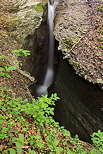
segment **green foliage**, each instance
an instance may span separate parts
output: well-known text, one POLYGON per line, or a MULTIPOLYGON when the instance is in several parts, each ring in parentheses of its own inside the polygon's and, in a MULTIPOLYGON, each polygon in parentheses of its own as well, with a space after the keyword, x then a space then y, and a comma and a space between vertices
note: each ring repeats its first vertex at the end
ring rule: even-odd
POLYGON ((10 154, 16 154, 16 152, 12 147, 10 150, 10 154))
MULTIPOLYGON (((66 147, 67 145, 67 143, 63 144, 63 142, 60 142, 56 133, 56 131, 61 130, 59 131, 64 132, 64 136, 68 138, 70 135, 70 133, 62 127, 60 128, 58 123, 54 121, 55 120, 51 117, 54 115, 54 109, 55 101, 56 101, 60 98, 56 96, 58 95, 53 93, 49 99, 47 95, 40 97, 36 98, 38 99, 33 99, 32 103, 28 103, 28 101, 27 99, 23 100, 22 98, 17 98, 13 97, 12 99, 11 95, 12 91, 9 90, 1 87, 1 91, 2 89, 5 93, 6 94, 1 94, 1 97, 0 104, 2 112, 9 112, 10 116, 6 116, 0 115, 0 129, 1 133, 0 136, 1 140, 3 140, 7 138, 11 138, 11 142, 10 140, 7 145, 11 147, 9 151, 11 154, 12 152, 15 154, 15 150, 16 151, 20 154, 22 153, 22 146, 29 143, 33 148, 34 150, 29 149, 28 153, 32 153, 31 154, 34 152, 35 148, 40 149, 40 150, 45 152, 44 146, 45 147, 51 151, 53 151, 58 154, 59 153, 63 152, 63 147, 66 147), (33 136, 34 135, 28 135, 28 136, 25 143, 25 133, 30 130, 29 124, 28 124, 26 119, 22 116, 20 115, 24 115, 29 118, 32 119, 33 123, 37 125, 40 129, 36 130, 38 131, 37 135, 33 136), (23 131, 21 134, 20 130, 16 130, 15 133, 20 135, 17 137, 13 136, 10 132, 12 131, 12 128, 16 126, 16 122, 18 122, 18 120, 21 124, 21 127, 23 127, 23 131), (41 132, 44 134, 46 142, 42 142, 42 139, 41 132), (15 149, 11 146, 15 144, 15 149), (47 129, 47 127, 51 128, 51 130, 47 129), (12 120, 8 120, 11 118, 9 117, 12 117, 12 120), (24 128, 25 126, 25 130, 24 128)), ((67 148, 66 151, 70 150, 67 148)))
POLYGON ((8 66, 0 67, 0 73, 1 71, 0 76, 2 76, 10 78, 11 76, 9 73, 13 72, 12 71, 17 69, 17 66, 13 65, 15 66, 8 66))
POLYGON ((28 50, 18 49, 20 50, 16 50, 10 51, 13 53, 17 56, 26 56, 30 55, 30 51, 28 50))
POLYGON ((54 115, 54 108, 55 102, 60 98, 56 95, 58 94, 52 94, 50 98, 46 95, 33 100, 32 103, 28 103, 28 100, 26 99, 11 97, 12 91, 12 90, 6 88, 1 87, 0 90, 4 91, 2 92, 4 93, 0 95, 0 109, 3 113, 7 113, 7 115, 0 114, 0 130, 1 134, 0 135, 1 143, 5 141, 5 140, 9 140, 9 142, 5 144, 5 149, 2 150, 1 153, 5 153, 16 154, 14 153, 22 154, 23 152, 23 147, 27 146, 29 147, 27 153, 30 154, 35 154, 37 149, 42 153, 48 153, 48 151, 51 153, 59 154, 63 153, 72 154, 90 154, 88 153, 94 154, 98 151, 102 153, 103 151, 103 132, 99 131, 96 133, 92 134, 92 139, 93 143, 96 148, 94 149, 90 152, 86 150, 83 149, 81 145, 79 145, 79 139, 77 134, 74 139, 73 137, 72 139, 70 132, 62 127, 60 127, 58 122, 55 122, 52 116, 54 115), (35 126, 37 127, 36 134, 31 134, 29 133, 34 128, 31 128, 31 123, 35 126), (62 134, 62 136, 63 140, 59 140, 58 132, 62 134), (68 142, 74 147, 71 151, 68 146, 68 142), (12 130, 17 127, 17 126, 18 121, 19 123, 19 128, 14 131, 12 130), (29 122, 30 120, 31 122, 30 124, 29 122))
MULTIPOLYGON (((7 66, 7 64, 5 64, 2 60, 6 58, 8 58, 0 53, 0 66, 1 64, 0 71, 0 76, 6 77, 9 78, 11 77, 10 73, 14 70, 18 69, 17 68, 17 66, 16 65, 12 66, 7 66)), ((10 51, 13 53, 17 56, 26 56, 30 55, 30 51, 28 50, 18 49, 20 50, 16 50, 10 51)), ((20 67, 22 65, 22 61, 19 61, 20 67)))
POLYGON ((38 97, 38 99, 34 99, 33 102, 35 103, 29 104, 31 103, 27 103, 23 106, 22 107, 21 111, 26 113, 27 114, 31 117, 32 116, 35 120, 36 124, 39 124, 37 125, 43 126, 43 123, 46 122, 52 122, 51 115, 54 115, 54 108, 50 106, 55 105, 55 101, 60 98, 56 96, 58 95, 56 94, 53 95, 53 93, 49 99, 47 95, 44 96, 44 94, 42 97, 38 97))
POLYGON ((12 90, 10 89, 5 88, 7 87, 0 87, 0 91, 1 90, 5 92, 12 92, 12 90))
POLYGON ((94 132, 91 136, 92 138, 91 139, 93 143, 93 144, 98 152, 103 153, 103 131, 102 133, 99 129, 98 132, 94 132))

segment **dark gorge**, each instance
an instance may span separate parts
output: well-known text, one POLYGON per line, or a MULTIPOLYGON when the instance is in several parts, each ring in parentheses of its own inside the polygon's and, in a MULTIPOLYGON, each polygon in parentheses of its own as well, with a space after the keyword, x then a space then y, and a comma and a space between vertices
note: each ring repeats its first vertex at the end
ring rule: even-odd
MULTIPOLYGON (((103 93, 101 89, 96 85, 94 85, 85 80, 76 74, 74 70, 71 65, 69 65, 68 61, 63 59, 63 56, 59 50, 58 52, 58 43, 55 39, 54 55, 53 62, 53 70, 54 72, 53 81, 47 89, 50 96, 51 93, 57 93, 57 94, 60 98, 60 100, 56 103, 54 119, 59 122, 61 126, 63 126, 71 132, 72 136, 78 134, 80 139, 91 142, 90 141, 90 135, 95 131, 99 130, 103 131, 103 98, 103 93)), ((24 59, 23 65, 23 69, 27 70, 28 71, 35 77, 36 81, 37 82, 32 85, 30 85, 30 89, 33 96, 36 97, 38 96, 36 92, 38 85, 42 85, 45 79, 45 75, 48 68, 49 46, 49 28, 47 22, 42 22, 41 26, 38 28, 34 34, 29 36, 26 38, 26 42, 24 46, 24 48, 31 50, 31 54, 28 58, 24 59)))

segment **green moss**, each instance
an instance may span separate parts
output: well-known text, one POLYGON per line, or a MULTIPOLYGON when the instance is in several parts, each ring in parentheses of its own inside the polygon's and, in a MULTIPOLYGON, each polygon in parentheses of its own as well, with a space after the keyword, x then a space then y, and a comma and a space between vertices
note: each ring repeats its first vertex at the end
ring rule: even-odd
POLYGON ((100 45, 100 48, 103 49, 103 45, 100 45))
POLYGON ((15 20, 13 21, 12 19, 12 21, 5 25, 5 29, 10 32, 13 31, 15 31, 17 28, 19 24, 19 21, 15 20))
POLYGON ((64 39, 65 47, 70 49, 70 47, 71 49, 74 43, 72 39, 70 38, 66 38, 64 39))
POLYGON ((10 13, 17 13, 19 10, 19 6, 16 6, 12 5, 14 6, 10 6, 5 9, 5 11, 8 11, 10 13))
POLYGON ((37 5, 34 9, 38 12, 41 13, 44 11, 44 3, 40 3, 38 4, 37 5))

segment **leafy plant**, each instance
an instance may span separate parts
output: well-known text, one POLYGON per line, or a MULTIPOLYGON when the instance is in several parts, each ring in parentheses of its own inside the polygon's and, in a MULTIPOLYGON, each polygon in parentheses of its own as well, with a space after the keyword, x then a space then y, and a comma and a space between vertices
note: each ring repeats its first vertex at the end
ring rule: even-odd
POLYGON ((8 66, 0 67, 0 73, 1 71, 0 76, 2 76, 10 78, 12 76, 8 73, 12 73, 10 72, 18 68, 16 67, 18 66, 13 65, 15 66, 8 66))
POLYGON ((4 153, 17 154, 15 153, 21 154, 25 151, 22 147, 27 147, 26 152, 28 154, 35 154, 37 150, 41 153, 52 153, 59 154, 63 153, 70 154, 95 154, 98 152, 102 153, 103 147, 103 132, 99 131, 97 132, 99 133, 94 133, 92 136, 93 143, 96 148, 91 151, 91 152, 87 150, 84 150, 80 144, 79 146, 79 139, 77 135, 73 139, 71 136, 70 132, 63 127, 60 127, 58 122, 55 122, 52 116, 54 115, 54 109, 55 101, 59 99, 60 98, 56 95, 58 94, 52 94, 50 98, 46 95, 37 98, 32 100, 32 103, 29 103, 27 99, 12 97, 12 90, 8 89, 5 87, 1 87, 0 90, 3 92, 0 96, 0 109, 2 114, 0 114, 0 130, 1 134, 0 135, 1 143, 5 144, 5 148, 1 149, 0 153, 4 153), (58 133, 63 135, 62 136, 62 140, 59 139, 59 137, 58 133), (68 146, 68 143, 73 147, 71 151, 68 146), (35 127, 37 127, 36 129, 35 131, 35 127))
POLYGON ((10 154, 16 154, 16 150, 15 150, 12 148, 10 148, 10 154))
POLYGON ((103 153, 103 131, 102 133, 99 129, 98 132, 94 132, 91 136, 92 138, 91 139, 93 143, 93 144, 98 152, 99 152, 103 153))
POLYGON ((26 56, 30 55, 30 51, 28 50, 18 49, 20 50, 16 50, 10 51, 13 53, 17 56, 26 56))

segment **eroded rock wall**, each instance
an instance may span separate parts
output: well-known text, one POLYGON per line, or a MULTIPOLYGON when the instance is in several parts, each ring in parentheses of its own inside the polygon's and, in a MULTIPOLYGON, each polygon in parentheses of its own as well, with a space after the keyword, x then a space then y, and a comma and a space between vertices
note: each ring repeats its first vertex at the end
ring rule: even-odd
POLYGON ((103 85, 103 77, 102 79, 103 71, 103 67, 102 63, 103 59, 103 55, 102 44, 103 38, 100 38, 100 35, 102 35, 102 30, 103 26, 102 19, 102 13, 101 9, 102 5, 101 0, 95 1, 97 0, 69 0, 71 1, 66 0, 62 0, 57 7, 56 11, 55 26, 54 34, 59 43, 59 49, 62 50, 63 54, 65 55, 64 57, 68 59, 69 63, 72 64, 77 74, 78 74, 91 82, 96 83, 103 85))
MULTIPOLYGON (((23 72, 21 69, 19 61, 17 56, 13 55, 11 51, 13 50, 17 50, 22 48, 26 41, 25 40, 28 36, 33 34, 40 25, 43 19, 43 17, 45 10, 46 1, 36 0, 1 0, 0 3, 0 53, 1 57, 5 57, 0 59, 0 67, 11 66, 17 65, 16 66, 18 69, 17 69, 12 72, 12 76, 11 78, 7 78, 4 76, 0 76, 0 87, 6 87, 12 89, 16 96, 18 97, 22 96, 24 98, 29 98, 31 99, 32 97, 29 90, 28 89, 28 84, 32 81, 28 80, 31 78, 25 77, 26 73, 28 77, 28 75, 28 73, 23 72)), ((22 58, 25 59, 25 57, 22 58)))
POLYGON ((3 12, 9 14, 9 16, 12 16, 14 23, 15 26, 8 27, 9 34, 11 32, 12 32, 17 40, 22 44, 24 44, 25 38, 29 35, 33 34, 35 30, 36 29, 40 26, 41 22, 44 19, 42 18, 44 13, 45 5, 47 1, 45 0, 44 1, 40 0, 15 0, 11 1, 13 0, 9 0, 7 1, 5 0, 1 2, 0 7, 3 12), (16 26, 15 24, 16 21, 16 26))

